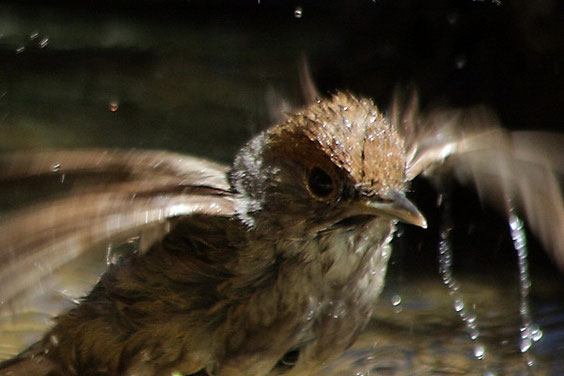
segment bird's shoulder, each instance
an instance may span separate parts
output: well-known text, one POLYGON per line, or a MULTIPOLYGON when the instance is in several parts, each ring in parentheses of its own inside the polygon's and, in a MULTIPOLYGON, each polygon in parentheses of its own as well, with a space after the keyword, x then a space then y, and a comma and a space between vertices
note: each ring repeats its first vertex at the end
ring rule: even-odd
POLYGON ((217 286, 233 275, 227 266, 237 258, 241 231, 236 221, 229 217, 198 214, 176 218, 171 221, 171 229, 168 234, 154 243, 144 254, 130 254, 106 272, 101 282, 103 288, 113 292, 133 295, 137 303, 141 295, 152 294, 144 297, 154 302, 161 301, 172 306, 179 304, 178 310, 187 309, 193 310, 196 300, 207 300, 206 306, 212 305, 217 286), (146 289, 147 282, 156 288, 146 289), (176 301, 168 301, 171 297, 176 301))

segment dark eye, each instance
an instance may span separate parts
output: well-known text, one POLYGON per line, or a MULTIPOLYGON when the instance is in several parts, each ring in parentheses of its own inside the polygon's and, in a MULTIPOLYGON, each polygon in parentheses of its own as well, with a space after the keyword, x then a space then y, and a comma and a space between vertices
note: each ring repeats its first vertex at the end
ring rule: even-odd
POLYGON ((292 350, 286 353, 279 361, 277 365, 277 368, 281 370, 286 370, 293 367, 297 362, 299 357, 300 352, 296 349, 297 350, 292 350))
POLYGON ((312 194, 320 198, 325 198, 329 196, 334 192, 335 188, 335 183, 333 179, 322 169, 318 167, 315 167, 310 170, 307 180, 308 187, 312 194))

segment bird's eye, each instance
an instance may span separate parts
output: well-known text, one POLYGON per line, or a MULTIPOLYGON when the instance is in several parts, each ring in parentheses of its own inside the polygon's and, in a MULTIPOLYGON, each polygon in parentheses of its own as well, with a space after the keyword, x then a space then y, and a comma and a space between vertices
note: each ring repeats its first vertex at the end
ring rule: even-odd
POLYGON ((322 169, 318 167, 313 167, 309 172, 307 179, 307 184, 310 192, 318 198, 324 199, 331 195, 335 190, 335 183, 331 176, 327 172, 322 169))
POLYGON ((293 367, 297 363, 300 353, 301 352, 297 349, 288 352, 280 359, 276 367, 280 370, 286 370, 293 367))

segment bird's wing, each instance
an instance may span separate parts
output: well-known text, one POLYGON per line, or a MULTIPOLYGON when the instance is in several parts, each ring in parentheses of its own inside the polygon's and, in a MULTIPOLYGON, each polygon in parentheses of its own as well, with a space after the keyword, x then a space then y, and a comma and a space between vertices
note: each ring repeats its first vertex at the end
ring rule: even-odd
POLYGON ((502 128, 493 114, 483 107, 460 111, 435 111, 425 116, 417 114, 416 104, 412 103, 410 110, 402 114, 394 110, 394 118, 406 135, 408 155, 407 175, 410 180, 421 174, 438 183, 447 175, 454 175, 460 182, 474 184, 481 198, 499 207, 507 212, 511 205, 516 205, 525 216, 527 224, 540 239, 563 271, 564 269, 564 202, 559 179, 564 173, 564 135, 554 133, 509 131, 502 128))
POLYGON ((132 151, 86 150, 19 153, 0 156, 0 188, 12 191, 29 181, 41 190, 41 183, 61 185, 62 191, 49 200, 43 199, 22 209, 9 211, 0 223, 0 314, 21 310, 21 305, 45 286, 45 282, 54 271, 78 257, 82 257, 98 245, 118 244, 131 237, 141 235, 140 246, 141 251, 167 232, 167 218, 200 214, 219 216, 231 216, 234 212, 232 196, 227 178, 227 167, 204 160, 161 151, 132 151))

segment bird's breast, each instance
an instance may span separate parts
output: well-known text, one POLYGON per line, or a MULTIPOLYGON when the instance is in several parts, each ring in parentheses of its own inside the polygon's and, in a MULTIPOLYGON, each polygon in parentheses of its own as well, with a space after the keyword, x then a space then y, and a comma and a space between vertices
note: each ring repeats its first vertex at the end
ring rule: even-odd
POLYGON ((383 284, 388 262, 391 252, 390 244, 395 230, 395 225, 393 221, 381 218, 377 218, 363 225, 349 228, 338 229, 323 235, 319 242, 319 260, 326 285, 347 285, 356 287, 362 290, 377 290, 374 295, 378 295, 383 284))

